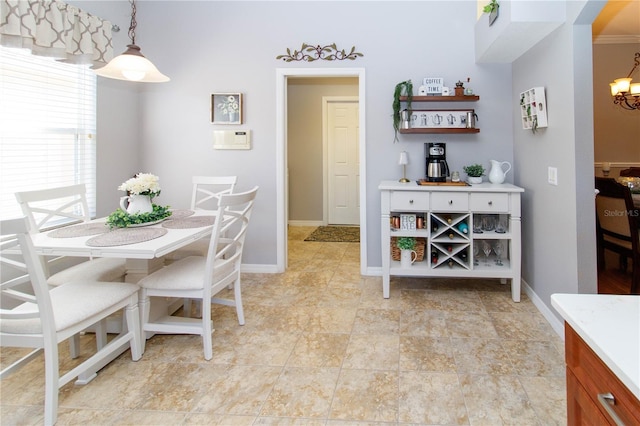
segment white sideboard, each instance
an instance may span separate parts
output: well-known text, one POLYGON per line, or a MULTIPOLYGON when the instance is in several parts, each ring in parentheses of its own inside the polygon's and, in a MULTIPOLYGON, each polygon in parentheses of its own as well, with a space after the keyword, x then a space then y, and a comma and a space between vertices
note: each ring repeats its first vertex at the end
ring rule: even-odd
POLYGON ((382 181, 378 187, 381 193, 381 242, 383 285, 383 298, 390 298, 390 276, 455 277, 511 279, 512 300, 520 302, 521 276, 521 221, 520 195, 525 189, 509 184, 497 184, 485 183, 469 186, 451 186, 447 185, 421 186, 415 182, 403 183, 392 181, 382 181), (424 259, 402 268, 400 261, 392 259, 391 241, 393 237, 416 237, 425 242, 424 259), (485 219, 505 225, 505 229, 474 232, 474 221, 485 219), (486 242, 493 248, 500 246, 504 249, 499 261, 494 249, 486 256, 482 249, 486 242))

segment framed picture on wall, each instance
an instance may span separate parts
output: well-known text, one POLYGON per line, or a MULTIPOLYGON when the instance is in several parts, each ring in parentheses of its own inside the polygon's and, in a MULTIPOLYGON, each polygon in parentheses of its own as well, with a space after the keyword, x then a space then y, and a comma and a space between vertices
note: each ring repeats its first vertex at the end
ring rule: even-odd
POLYGON ((242 101, 242 93, 215 93, 211 95, 211 120, 213 124, 242 124, 242 120, 243 116, 242 112, 243 108, 242 101))

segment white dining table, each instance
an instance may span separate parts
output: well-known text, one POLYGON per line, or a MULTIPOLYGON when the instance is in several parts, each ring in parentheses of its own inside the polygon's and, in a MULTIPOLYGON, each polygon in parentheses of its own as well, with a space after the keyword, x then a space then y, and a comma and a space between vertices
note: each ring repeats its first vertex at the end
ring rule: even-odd
MULTIPOLYGON (((167 230, 166 234, 148 241, 130 244, 97 247, 88 245, 87 242, 96 235, 61 238, 51 236, 54 231, 38 233, 32 236, 36 252, 40 255, 85 257, 90 258, 100 257, 121 258, 126 259, 126 276, 125 281, 135 283, 141 278, 158 269, 163 265, 162 257, 176 250, 211 234, 212 230, 212 224, 202 227, 183 228, 177 229, 171 228, 167 230)), ((215 216, 215 211, 196 210, 190 218, 206 216, 215 216)), ((100 218, 86 223, 104 223, 107 218, 100 218)), ((163 228, 162 222, 144 228, 163 228)), ((119 229, 118 232, 126 231, 126 229, 119 229)), ((130 228, 135 231, 142 228, 130 228)))
MULTIPOLYGON (((126 270, 125 281, 135 283, 145 276, 161 268, 164 263, 164 256, 199 239, 210 235, 213 227, 212 222, 204 226, 200 226, 181 228, 167 228, 170 218, 163 222, 148 226, 131 228, 131 231, 148 228, 167 229, 165 234, 147 241, 129 244, 102 246, 92 246, 90 240, 97 235, 67 237, 63 238, 52 236, 62 228, 32 235, 35 250, 40 255, 87 257, 87 258, 102 257, 121 258, 126 259, 126 270)), ((150 318, 157 318, 169 315, 182 305, 182 300, 163 300, 153 300, 150 309, 150 318)), ((78 378, 76 384, 85 384, 89 382, 95 377, 98 371, 129 348, 128 342, 112 355, 78 378)), ((186 220, 194 220, 192 218, 215 217, 215 211, 197 210, 186 220)), ((70 225, 66 230, 74 226, 87 226, 107 222, 105 217, 78 225, 70 225)), ((114 321, 116 329, 121 326, 121 321, 114 321)), ((119 233, 127 232, 127 229, 117 229, 119 233)), ((153 334, 147 333, 146 338, 150 338, 153 334)), ((107 329, 111 330, 113 326, 109 325, 107 329)), ((103 233, 97 236, 107 235, 103 233)))

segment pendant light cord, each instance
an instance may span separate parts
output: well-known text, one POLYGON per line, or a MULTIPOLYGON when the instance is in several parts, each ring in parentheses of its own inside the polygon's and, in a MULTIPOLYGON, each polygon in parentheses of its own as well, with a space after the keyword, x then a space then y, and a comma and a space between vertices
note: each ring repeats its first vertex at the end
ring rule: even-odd
POLYGON ((130 0, 132 10, 130 26, 128 31, 128 35, 131 40, 131 44, 135 45, 135 30, 137 25, 136 16, 136 9, 135 0, 130 0))

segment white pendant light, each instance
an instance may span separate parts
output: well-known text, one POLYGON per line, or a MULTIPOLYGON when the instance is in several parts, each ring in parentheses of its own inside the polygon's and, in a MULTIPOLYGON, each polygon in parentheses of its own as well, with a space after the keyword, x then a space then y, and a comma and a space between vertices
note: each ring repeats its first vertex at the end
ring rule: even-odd
POLYGON ((135 0, 131 0, 132 11, 130 28, 128 34, 132 44, 127 45, 127 50, 120 55, 114 58, 105 66, 95 70, 96 74, 103 77, 130 81, 139 82, 166 82, 170 80, 167 76, 161 73, 153 64, 153 63, 143 56, 140 50, 140 47, 135 44, 135 30, 137 23, 135 18, 136 12, 135 0))

